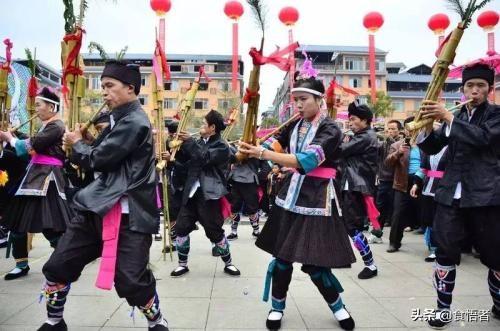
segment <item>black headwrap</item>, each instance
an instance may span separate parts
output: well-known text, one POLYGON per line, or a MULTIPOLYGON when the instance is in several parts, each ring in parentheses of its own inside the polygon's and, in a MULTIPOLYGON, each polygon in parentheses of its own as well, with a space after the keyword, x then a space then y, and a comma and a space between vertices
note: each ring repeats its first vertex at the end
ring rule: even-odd
POLYGON ((139 96, 141 84, 141 76, 139 66, 129 62, 112 60, 106 62, 101 78, 108 77, 116 79, 120 81, 125 84, 134 86, 134 93, 139 96))
POLYGON ((494 70, 487 65, 483 64, 476 64, 469 67, 464 68, 462 75, 462 85, 465 85, 466 82, 471 79, 478 78, 486 80, 488 82, 489 86, 493 86, 494 82, 494 74, 495 76, 494 70))
POLYGON ((373 118, 373 114, 369 107, 366 105, 357 105, 356 101, 349 104, 348 109, 348 116, 352 115, 356 116, 362 120, 367 120, 368 123, 372 123, 371 122, 373 118))
POLYGON ((206 121, 207 121, 208 125, 215 125, 216 131, 218 133, 226 128, 226 125, 225 125, 223 116, 218 112, 214 110, 210 110, 205 117, 206 121))

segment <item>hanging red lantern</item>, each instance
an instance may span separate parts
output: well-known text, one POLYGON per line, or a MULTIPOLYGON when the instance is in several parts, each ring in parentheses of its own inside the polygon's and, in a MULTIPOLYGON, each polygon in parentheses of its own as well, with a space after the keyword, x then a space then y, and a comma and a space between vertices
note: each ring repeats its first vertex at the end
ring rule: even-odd
POLYGON ((428 24, 429 29, 433 31, 436 35, 439 35, 443 34, 445 30, 449 27, 450 23, 450 21, 447 15, 442 13, 438 13, 430 17, 428 24))
POLYGON ((244 11, 244 9, 242 5, 239 1, 227 1, 224 7, 224 12, 228 17, 232 19, 237 20, 243 15, 244 11))
POLYGON ((289 6, 282 8, 279 13, 279 18, 282 23, 288 26, 292 26, 293 25, 297 22, 299 18, 299 13, 298 11, 295 7, 289 6))
POLYGON ((486 31, 492 31, 499 21, 499 14, 495 11, 485 11, 478 16, 477 21, 478 25, 486 31))
POLYGON ((150 0, 150 5, 153 10, 154 11, 155 11, 158 16, 162 16, 166 14, 171 8, 171 1, 169 0, 150 0))
POLYGON ((363 24, 367 30, 368 29, 371 32, 375 32, 382 27, 383 23, 384 23, 384 19, 381 13, 377 12, 373 11, 375 12, 370 12, 366 14, 363 20, 363 24))

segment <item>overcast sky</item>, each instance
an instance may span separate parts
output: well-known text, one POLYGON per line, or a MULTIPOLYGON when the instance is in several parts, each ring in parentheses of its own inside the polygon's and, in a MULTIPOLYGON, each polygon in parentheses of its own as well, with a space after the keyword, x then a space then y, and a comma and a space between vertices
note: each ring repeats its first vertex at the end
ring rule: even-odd
MULTIPOLYGON (((300 11, 300 18, 294 29, 294 38, 302 44, 337 45, 367 45, 368 37, 362 23, 363 16, 369 11, 376 10, 384 14, 385 24, 376 36, 376 47, 388 51, 387 62, 403 62, 408 66, 424 63, 431 65, 435 61, 434 54, 438 38, 427 28, 428 17, 439 12, 448 13, 453 28, 458 22, 458 16, 447 8, 445 0, 264 0, 267 7, 267 30, 265 54, 273 50, 276 45, 285 46, 288 41, 287 28, 278 20, 278 12, 283 6, 292 5, 300 11)), ((108 53, 114 53, 127 44, 129 53, 148 53, 154 50, 154 31, 157 19, 149 4, 149 0, 88 0, 89 8, 84 24, 86 32, 82 51, 86 53, 89 40, 103 44, 108 53)), ((14 42, 13 58, 24 57, 24 47, 37 48, 37 58, 60 70, 60 42, 64 33, 63 9, 62 0, 0 0, 2 7, 0 11, 0 39, 9 38, 14 42)), ((217 54, 231 54, 231 22, 223 13, 224 0, 172 0, 172 10, 167 14, 166 33, 166 53, 217 54)), ((487 47, 486 35, 476 24, 475 17, 472 26, 466 31, 458 50, 455 62, 459 64, 484 55, 487 47)), ((259 45, 260 36, 246 2, 242 0, 246 10, 240 21, 240 52, 245 62, 245 82, 251 69, 251 60, 247 54, 250 47, 259 45)), ((273 66, 266 66, 261 72, 261 111, 271 105, 276 90, 283 78, 283 73, 273 66)), ((485 9, 500 10, 500 0, 492 0, 485 9)), ((495 49, 500 49, 498 36, 495 49)), ((2 43, 0 53, 4 56, 4 47, 2 43)))

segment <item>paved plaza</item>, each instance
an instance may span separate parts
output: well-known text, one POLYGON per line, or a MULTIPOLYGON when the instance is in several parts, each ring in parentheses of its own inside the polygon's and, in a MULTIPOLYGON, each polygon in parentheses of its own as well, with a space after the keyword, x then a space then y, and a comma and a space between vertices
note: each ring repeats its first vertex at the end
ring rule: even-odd
MULTIPOLYGON (((239 227, 239 239, 231 243, 231 251, 235 265, 241 269, 242 277, 233 278, 224 274, 222 260, 211 256, 211 245, 201 229, 192 234, 189 264, 190 271, 185 277, 174 279, 168 275, 176 265, 177 256, 172 263, 169 258, 164 263, 161 252, 161 242, 154 242, 151 252, 151 262, 161 300, 161 307, 169 321, 170 330, 265 330, 265 321, 270 304, 262 302, 262 292, 267 266, 271 257, 254 246, 250 225, 244 224, 239 227)), ((360 259, 352 268, 333 271, 344 286, 343 300, 355 319, 357 329, 368 330, 428 330, 425 321, 412 321, 412 310, 420 309, 420 313, 435 306, 435 294, 431 284, 432 264, 423 262, 426 252, 421 235, 406 232, 401 251, 393 254, 386 253, 388 230, 383 245, 372 245, 379 273, 376 278, 368 280, 358 280, 357 273, 363 268, 360 259)), ((65 319, 72 331, 146 329, 146 321, 136 309, 135 320, 130 316, 131 308, 112 291, 99 290, 94 286, 98 265, 98 261, 87 266, 78 282, 73 284, 65 309, 65 319)), ((9 282, 3 281, 3 275, 13 267, 13 259, 6 260, 2 248, 0 262, 0 331, 35 330, 45 319, 44 303, 38 304, 38 294, 43 281, 41 270, 52 250, 42 235, 36 235, 30 263, 31 271, 27 277, 9 282)), ((500 322, 496 320, 485 322, 470 321, 483 311, 491 308, 492 302, 486 282, 487 269, 471 256, 465 255, 458 270, 454 302, 454 309, 461 314, 448 330, 500 330, 500 322)), ((283 330, 334 330, 339 328, 327 306, 307 275, 300 271, 300 266, 296 264, 283 322, 283 330)))

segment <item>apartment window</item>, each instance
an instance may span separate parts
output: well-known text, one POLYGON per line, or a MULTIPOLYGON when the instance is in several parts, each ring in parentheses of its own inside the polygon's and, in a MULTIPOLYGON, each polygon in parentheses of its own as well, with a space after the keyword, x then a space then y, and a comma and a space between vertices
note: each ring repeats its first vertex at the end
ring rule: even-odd
POLYGON ((194 109, 208 109, 208 99, 195 99, 194 105, 194 109))
POLYGON ((146 86, 148 85, 148 81, 149 75, 145 74, 142 74, 141 77, 141 86, 146 86))
POLYGON ((231 83, 228 81, 220 81, 218 85, 219 85, 219 90, 224 91, 230 91, 231 87, 231 83))
POLYGON ((170 91, 178 91, 179 89, 179 82, 175 80, 170 81, 172 82, 168 82, 164 83, 164 89, 170 91))
POLYGON ((147 95, 140 95, 138 98, 141 105, 143 105, 143 106, 147 104, 148 100, 148 99, 147 95))
POLYGON ((359 104, 361 105, 369 103, 368 102, 368 97, 366 96, 359 96, 357 99, 359 104))
POLYGON ((385 70, 385 62, 382 60, 380 60, 376 59, 375 66, 376 71, 380 71, 385 70))
MULTIPOLYGON (((381 87, 381 81, 378 77, 376 80, 376 88, 380 89, 381 87)), ((371 88, 371 78, 370 80, 369 78, 368 83, 369 88, 371 88)))
POLYGON ((218 110, 226 110, 230 108, 230 102, 227 100, 218 100, 218 110))
POLYGON ((199 86, 198 90, 201 91, 207 91, 208 89, 208 83, 204 82, 206 83, 200 83, 199 86))
POLYGON ((349 81, 349 86, 352 88, 357 88, 361 87, 361 79, 357 78, 350 78, 349 81))
POLYGON ((181 72, 182 68, 182 66, 180 65, 170 65, 170 71, 173 72, 181 72))
POLYGON ((177 109, 177 99, 173 98, 165 98, 163 104, 163 108, 166 109, 177 109))
POLYGON ((93 90, 99 90, 101 89, 101 85, 100 78, 98 77, 92 77, 90 80, 90 88, 93 90))
POLYGON ((420 107, 421 106, 421 102, 420 100, 416 101, 418 100, 414 101, 414 110, 417 111, 420 107))
POLYGON ((217 88, 212 88, 214 87, 210 88, 210 94, 214 95, 217 94, 217 88))
POLYGON ((365 64, 363 58, 353 57, 346 57, 345 62, 345 70, 357 71, 361 71, 365 70, 365 64))
POLYGON ((404 101, 400 100, 392 100, 392 104, 394 111, 400 112, 404 111, 404 101))

